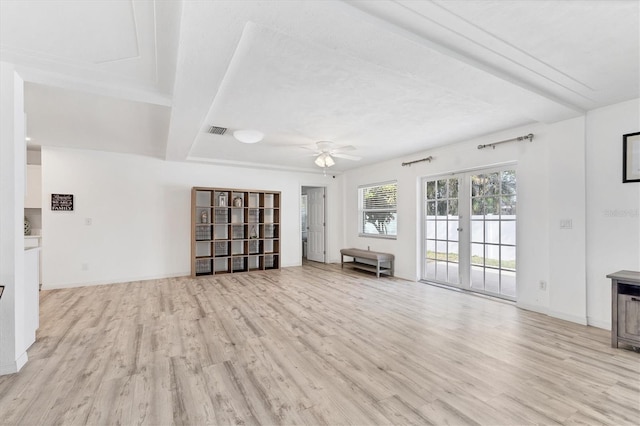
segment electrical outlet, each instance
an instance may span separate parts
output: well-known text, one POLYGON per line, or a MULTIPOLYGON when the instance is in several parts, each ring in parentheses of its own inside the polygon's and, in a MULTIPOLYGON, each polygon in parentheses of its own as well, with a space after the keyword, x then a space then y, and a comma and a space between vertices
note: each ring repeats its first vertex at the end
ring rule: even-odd
POLYGON ((546 281, 542 280, 539 283, 539 289, 543 291, 546 291, 547 287, 547 285, 546 281))
POLYGON ((88 263, 84 263, 81 265, 81 269, 84 271, 86 271, 90 268, 89 267, 88 263))
POLYGON ((90 226, 88 225, 92 225, 92 218, 85 218, 85 225, 90 226))

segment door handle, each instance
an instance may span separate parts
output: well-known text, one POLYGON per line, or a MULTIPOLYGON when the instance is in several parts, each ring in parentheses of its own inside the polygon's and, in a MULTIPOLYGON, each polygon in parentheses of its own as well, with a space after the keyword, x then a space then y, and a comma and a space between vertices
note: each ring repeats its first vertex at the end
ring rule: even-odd
POLYGON ((457 228, 456 230, 459 232, 463 230, 463 228, 457 228))

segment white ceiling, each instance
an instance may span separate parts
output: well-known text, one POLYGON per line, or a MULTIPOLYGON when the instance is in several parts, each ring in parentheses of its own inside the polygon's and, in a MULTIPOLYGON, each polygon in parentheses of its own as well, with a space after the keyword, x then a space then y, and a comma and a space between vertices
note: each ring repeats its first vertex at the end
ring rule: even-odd
POLYGON ((349 153, 363 158, 359 162, 337 159, 332 171, 344 170, 529 123, 552 122, 580 115, 585 111, 640 96, 640 1, 501 1, 219 1, 0 1, 0 59, 14 63, 27 82, 25 96, 29 135, 35 145, 63 146, 147 155, 172 160, 318 171, 304 146, 324 139, 357 148, 349 153), (230 135, 236 129, 257 129, 266 135, 262 142, 252 145, 241 144, 230 135), (211 135, 205 131, 212 125, 229 128, 225 135, 211 135))

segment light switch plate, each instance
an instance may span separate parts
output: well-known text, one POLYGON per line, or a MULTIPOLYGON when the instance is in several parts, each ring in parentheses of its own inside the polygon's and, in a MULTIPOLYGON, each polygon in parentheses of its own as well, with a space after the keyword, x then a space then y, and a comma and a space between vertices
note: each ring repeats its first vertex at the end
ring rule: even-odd
POLYGON ((570 219, 561 219, 560 222, 560 229, 572 229, 572 220, 570 219))

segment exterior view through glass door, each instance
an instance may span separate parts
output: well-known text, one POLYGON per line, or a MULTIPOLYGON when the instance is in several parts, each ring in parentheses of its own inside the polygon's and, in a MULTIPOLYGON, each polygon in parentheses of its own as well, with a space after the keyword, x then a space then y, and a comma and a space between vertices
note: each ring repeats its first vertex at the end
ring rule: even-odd
POLYGON ((439 283, 513 300, 516 298, 516 171, 512 168, 455 174, 440 178, 427 178, 423 180, 424 235, 423 252, 423 280, 439 283))

